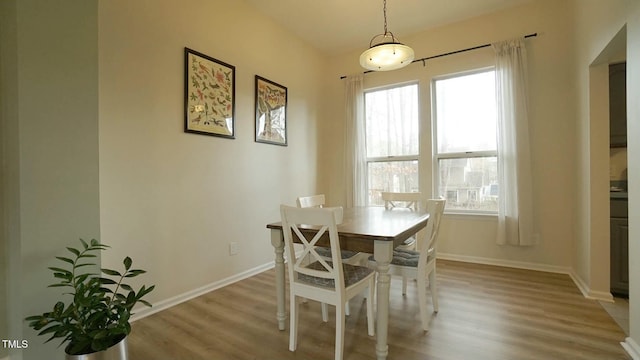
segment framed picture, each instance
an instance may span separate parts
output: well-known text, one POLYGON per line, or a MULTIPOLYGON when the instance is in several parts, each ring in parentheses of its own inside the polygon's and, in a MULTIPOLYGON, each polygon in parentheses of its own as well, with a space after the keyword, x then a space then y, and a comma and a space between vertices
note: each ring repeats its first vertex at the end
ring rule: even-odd
POLYGON ((287 123, 286 118, 287 96, 287 88, 257 75, 255 77, 255 105, 256 109, 255 130, 255 141, 258 142, 287 146, 287 123))
POLYGON ((185 132, 202 134, 230 138, 235 138, 234 130, 235 126, 235 67, 223 62, 185 47, 185 132))

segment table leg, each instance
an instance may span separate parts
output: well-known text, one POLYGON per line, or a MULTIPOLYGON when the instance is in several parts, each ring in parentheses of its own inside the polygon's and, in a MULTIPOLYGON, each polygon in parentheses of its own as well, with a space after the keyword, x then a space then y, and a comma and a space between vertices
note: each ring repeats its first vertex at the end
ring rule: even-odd
POLYGON ((277 316, 279 330, 285 330, 285 325, 287 317, 285 306, 285 285, 284 252, 284 243, 282 231, 278 229, 271 229, 271 243, 275 250, 275 262, 276 282, 277 316))
POLYGON ((393 255, 393 243, 389 241, 375 241, 374 248, 374 258, 377 264, 377 305, 376 354, 378 360, 383 360, 387 358, 388 352, 388 346, 387 342, 388 334, 389 307, 390 283, 389 265, 393 255))

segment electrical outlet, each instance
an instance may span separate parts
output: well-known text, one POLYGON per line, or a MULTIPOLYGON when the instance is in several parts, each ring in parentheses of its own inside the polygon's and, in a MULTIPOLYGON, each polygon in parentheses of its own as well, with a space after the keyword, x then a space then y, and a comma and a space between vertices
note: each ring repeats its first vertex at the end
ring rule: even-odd
POLYGON ((237 242, 230 242, 229 245, 229 255, 234 255, 238 254, 239 250, 239 246, 237 242))

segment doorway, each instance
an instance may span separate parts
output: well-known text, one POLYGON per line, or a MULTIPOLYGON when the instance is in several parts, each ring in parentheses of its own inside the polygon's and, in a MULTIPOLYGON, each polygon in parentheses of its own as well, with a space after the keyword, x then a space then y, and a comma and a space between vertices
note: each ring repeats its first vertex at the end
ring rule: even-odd
POLYGON ((627 142, 626 133, 626 25, 616 34, 590 66, 590 126, 590 181, 591 241, 591 267, 592 281, 598 282, 600 286, 608 284, 613 301, 601 301, 602 306, 628 335, 629 328, 628 271, 628 235, 626 170, 627 166, 626 151, 627 142), (602 137, 606 132, 610 137, 602 137))

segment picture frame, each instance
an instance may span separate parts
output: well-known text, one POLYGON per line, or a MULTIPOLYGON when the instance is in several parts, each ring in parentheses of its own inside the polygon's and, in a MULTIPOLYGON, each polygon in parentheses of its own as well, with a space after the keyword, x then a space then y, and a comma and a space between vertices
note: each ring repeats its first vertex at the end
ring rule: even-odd
POLYGON ((288 146, 287 133, 287 103, 288 91, 286 87, 258 75, 255 75, 255 142, 265 143, 283 146, 288 146))
POLYGON ((185 117, 184 132, 193 133, 235 139, 235 66, 226 63, 191 49, 185 47, 184 51, 185 67, 185 117))

